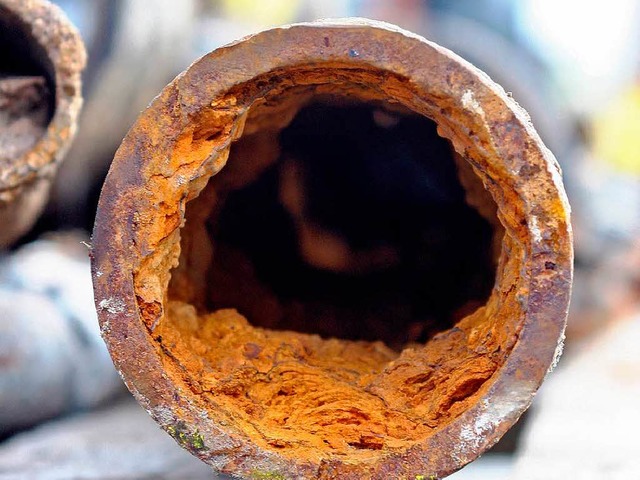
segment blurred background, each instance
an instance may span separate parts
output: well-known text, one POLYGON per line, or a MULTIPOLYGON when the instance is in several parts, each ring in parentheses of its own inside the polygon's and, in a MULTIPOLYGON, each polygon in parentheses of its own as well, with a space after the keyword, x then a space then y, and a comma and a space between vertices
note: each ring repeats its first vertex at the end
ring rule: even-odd
POLYGON ((100 189, 116 149, 135 118, 168 82, 198 57, 226 43, 271 26, 330 17, 360 16, 392 22, 453 50, 489 74, 529 112, 535 127, 561 164, 573 214, 576 272, 565 354, 557 371, 546 381, 530 412, 491 452, 450 478, 469 479, 640 478, 640 409, 636 406, 640 391, 640 9, 640 0, 589 2, 582 0, 229 0, 57 0, 84 39, 90 57, 83 84, 85 102, 76 139, 60 171, 46 210, 33 230, 0 259, 0 478, 210 478, 206 468, 176 445, 127 396, 99 338, 92 300, 86 248, 80 242, 88 242, 100 189), (34 317, 48 325, 46 339, 33 324, 34 317))

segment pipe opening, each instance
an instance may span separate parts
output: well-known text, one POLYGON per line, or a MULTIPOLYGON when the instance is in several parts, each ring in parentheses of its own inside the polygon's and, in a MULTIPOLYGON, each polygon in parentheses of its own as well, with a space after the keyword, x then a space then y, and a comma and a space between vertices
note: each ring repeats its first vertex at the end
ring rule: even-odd
MULTIPOLYGON (((512 247, 497 218, 497 206, 470 166, 439 133, 438 123, 376 90, 375 72, 347 71, 345 83, 303 86, 273 74, 269 80, 257 79, 212 104, 212 110, 196 116, 174 148, 171 173, 155 174, 158 182, 191 178, 192 193, 184 204, 185 224, 168 197, 157 203, 161 221, 154 223, 163 248, 143 262, 135 277, 140 315, 167 360, 167 371, 253 443, 286 456, 378 455, 407 449, 447 425, 479 395, 508 352, 513 339, 501 324, 518 321, 519 315, 494 315, 513 295, 500 295, 495 288, 497 278, 512 275, 521 259, 517 245, 507 257, 501 249, 512 247), (192 168, 213 148, 205 176, 189 176, 192 168), (166 278, 169 284, 161 302, 148 300, 158 296, 153 278, 166 278), (170 268, 170 279, 156 274, 170 268), (360 74, 367 83, 352 81, 360 74)), ((306 79, 320 73, 292 72, 306 79)), ((387 76, 384 80, 392 85, 401 80, 387 76)))
POLYGON ((235 180, 233 168, 222 169, 217 180, 231 185, 206 225, 216 250, 209 273, 208 311, 234 307, 256 326, 352 340, 381 341, 396 351, 411 342, 423 343, 485 303, 495 280, 495 267, 491 253, 492 229, 490 223, 467 204, 449 142, 437 134, 435 121, 419 115, 382 105, 348 102, 334 96, 322 103, 316 101, 302 108, 280 134, 267 136, 257 133, 232 145, 229 162, 243 162, 243 156, 271 154, 262 171, 246 179, 235 180))
POLYGON ((0 5, 0 166, 14 161, 34 146, 43 136, 53 116, 55 105, 55 91, 53 66, 43 46, 38 43, 31 32, 31 26, 26 24, 14 12, 0 5))

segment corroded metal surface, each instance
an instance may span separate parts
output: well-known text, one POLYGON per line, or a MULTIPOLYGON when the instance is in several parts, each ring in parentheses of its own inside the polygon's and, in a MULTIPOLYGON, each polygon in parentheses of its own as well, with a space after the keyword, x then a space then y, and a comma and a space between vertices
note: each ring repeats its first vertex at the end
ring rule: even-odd
MULTIPOLYGON (((140 117, 119 148, 102 192, 93 235, 93 280, 101 329, 115 363, 135 397, 178 443, 218 470, 244 478, 441 478, 464 466, 492 446, 522 414, 561 351, 572 275, 572 246, 567 204, 557 163, 537 135, 524 111, 484 74, 446 49, 392 26, 358 19, 288 26, 261 33, 206 55, 173 81, 140 117), (301 97, 330 93, 398 104, 437 121, 439 132, 472 167, 497 205, 497 215, 505 231, 495 287, 486 305, 420 347, 407 348, 383 368, 358 396, 366 406, 382 400, 394 416, 424 420, 419 435, 406 439, 380 434, 375 445, 347 447, 308 448, 302 443, 265 438, 264 425, 234 408, 233 400, 205 385, 205 356, 199 356, 205 337, 194 336, 187 351, 172 349, 181 341, 165 338, 172 333, 172 299, 190 301, 198 287, 199 263, 207 261, 199 247, 198 211, 185 226, 185 211, 226 163, 231 142, 269 126, 280 128, 292 119, 301 97)), ((259 349, 247 352, 246 359, 260 356, 259 349)), ((364 417, 375 417, 365 406, 364 417)))
MULTIPOLYGON (((8 245, 29 229, 42 209, 47 198, 51 181, 75 134, 77 119, 82 104, 80 75, 85 65, 86 57, 84 46, 78 32, 58 7, 45 0, 0 0, 0 14, 5 30, 3 37, 14 37, 21 51, 32 52, 34 62, 38 63, 39 74, 45 77, 52 88, 54 98, 53 113, 44 133, 30 148, 0 166, 0 220, 2 224, 0 235, 0 247, 8 245)), ((3 48, 16 49, 16 45, 3 45, 3 48)), ((22 72, 7 72, 18 75, 22 72)))

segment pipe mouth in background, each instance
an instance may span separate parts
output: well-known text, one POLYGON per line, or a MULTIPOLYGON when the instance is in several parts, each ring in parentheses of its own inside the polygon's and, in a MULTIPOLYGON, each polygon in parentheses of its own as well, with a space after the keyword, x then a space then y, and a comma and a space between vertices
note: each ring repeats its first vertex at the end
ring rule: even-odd
POLYGON ((32 26, 28 24, 15 12, 0 4, 0 168, 16 161, 31 149, 44 135, 54 113, 56 88, 54 67, 44 46, 39 43, 32 32, 32 26))
POLYGON ((87 61, 84 46, 78 33, 59 8, 46 0, 0 0, 0 223, 4 226, 0 232, 0 248, 8 247, 30 229, 46 204, 52 179, 75 134, 77 120, 82 101, 80 75, 87 61))

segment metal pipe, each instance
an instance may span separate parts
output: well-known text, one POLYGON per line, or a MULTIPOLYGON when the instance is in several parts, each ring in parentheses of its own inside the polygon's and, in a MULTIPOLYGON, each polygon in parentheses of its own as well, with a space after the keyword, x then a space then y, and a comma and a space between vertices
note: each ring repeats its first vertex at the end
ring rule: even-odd
POLYGON ((77 118, 82 103, 80 74, 86 62, 84 46, 78 33, 59 8, 45 0, 0 0, 0 46, 4 52, 0 72, 0 224, 0 248, 8 246, 27 231, 33 224, 45 205, 53 177, 75 134, 77 118))
POLYGON ((101 329, 115 363, 135 397, 177 442, 217 470, 244 478, 440 478, 454 472, 490 448, 520 417, 561 352, 572 274, 572 246, 568 206, 557 163, 531 125, 526 112, 484 74, 448 50, 394 26, 359 18, 288 26, 263 32, 205 55, 172 82, 140 116, 118 149, 102 192, 93 235, 93 281, 101 329), (466 275, 482 272, 483 259, 494 267, 491 277, 479 275, 488 295, 468 287, 466 275), (415 153, 400 153, 374 165, 363 152, 405 152, 405 146, 415 153), (477 248, 484 223, 494 232, 487 248, 477 248), (321 179, 330 195, 326 203, 315 202, 321 179), (397 316, 403 336, 393 336, 386 323, 397 316), (282 248, 276 234, 286 227, 293 241, 282 248), (366 197, 361 219, 352 207, 366 197), (455 202, 459 186, 466 203, 464 208, 455 202), (371 191, 391 192, 383 203, 371 191), (453 150, 441 149, 439 136, 448 140, 453 150), (455 270, 477 261, 478 270, 455 270), (375 283, 396 273, 395 283, 375 283), (430 136, 430 122, 436 122, 438 135, 430 136), (386 285, 402 286, 391 295, 386 285))

